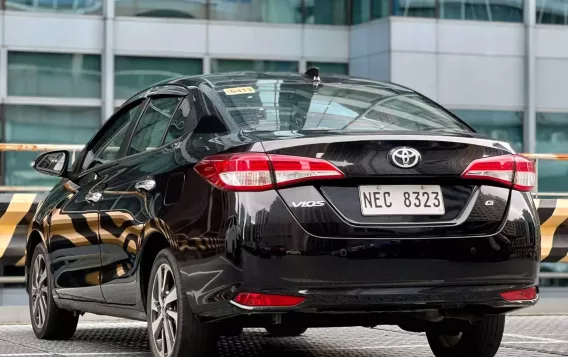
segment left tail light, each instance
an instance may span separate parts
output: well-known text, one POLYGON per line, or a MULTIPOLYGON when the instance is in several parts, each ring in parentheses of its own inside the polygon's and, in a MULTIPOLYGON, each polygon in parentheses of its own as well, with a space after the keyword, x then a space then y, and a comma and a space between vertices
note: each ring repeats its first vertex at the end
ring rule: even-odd
POLYGON ((519 191, 528 192, 532 190, 536 182, 536 173, 534 164, 531 160, 519 155, 503 155, 501 156, 488 157, 475 160, 465 169, 461 176, 462 178, 475 179, 483 179, 501 183, 519 191))
POLYGON ((219 188, 234 191, 260 191, 292 184, 309 180, 335 179, 345 177, 342 172, 329 162, 321 159, 272 154, 256 153, 235 153, 233 154, 222 154, 210 156, 205 158, 195 165, 195 170, 210 183, 219 188))

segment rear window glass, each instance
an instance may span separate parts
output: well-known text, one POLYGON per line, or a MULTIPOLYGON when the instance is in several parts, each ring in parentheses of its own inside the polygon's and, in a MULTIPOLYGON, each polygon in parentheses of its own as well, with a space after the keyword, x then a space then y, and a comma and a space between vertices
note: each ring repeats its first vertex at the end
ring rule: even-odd
POLYGON ((469 128, 457 120, 430 101, 415 93, 402 91, 397 87, 386 87, 348 84, 320 84, 317 88, 311 84, 287 83, 277 80, 260 80, 252 84, 235 86, 218 89, 217 92, 232 121, 241 129, 257 131, 308 131, 312 130, 369 131, 436 131, 471 132, 469 128))

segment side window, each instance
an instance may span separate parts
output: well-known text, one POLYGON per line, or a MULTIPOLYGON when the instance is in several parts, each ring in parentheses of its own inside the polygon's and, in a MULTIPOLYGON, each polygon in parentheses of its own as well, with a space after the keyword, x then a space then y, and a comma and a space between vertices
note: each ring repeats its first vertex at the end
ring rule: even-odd
POLYGON ((141 117, 134 132, 133 138, 127 151, 126 156, 132 155, 156 148, 160 146, 165 132, 179 103, 182 98, 176 97, 164 97, 151 100, 146 110, 141 117))
POLYGON ((128 128, 132 121, 136 119, 142 109, 142 101, 138 105, 123 113, 118 117, 94 146, 88 154, 82 168, 84 170, 90 167, 93 162, 104 162, 118 159, 119 149, 125 138, 128 128))
POLYGON ((162 145, 169 143, 179 138, 185 133, 190 131, 194 129, 197 124, 197 116, 195 107, 186 96, 182 100, 177 110, 173 116, 170 122, 162 145))

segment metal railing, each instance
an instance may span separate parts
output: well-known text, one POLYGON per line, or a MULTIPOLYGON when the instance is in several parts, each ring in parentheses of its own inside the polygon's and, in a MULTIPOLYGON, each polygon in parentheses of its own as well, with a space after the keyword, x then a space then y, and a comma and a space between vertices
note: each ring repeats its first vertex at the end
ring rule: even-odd
MULTIPOLYGON (((82 145, 41 144, 11 143, 0 143, 0 152, 45 152, 55 150, 68 150, 71 154, 71 161, 74 161, 77 153, 85 147, 82 145)), ((537 174, 536 184, 531 195, 536 198, 543 197, 549 197, 568 198, 568 192, 538 192, 539 185, 538 184, 539 162, 544 160, 559 161, 568 161, 568 154, 532 154, 524 153, 519 154, 534 161, 537 174)), ((0 185, 0 192, 47 192, 53 188, 50 186, 5 186, 0 185)), ((551 279, 557 278, 564 279, 568 278, 568 272, 540 272, 540 278, 551 279)), ((22 276, 4 277, 0 276, 0 284, 6 284, 23 283, 26 279, 22 276)))
POLYGON ((519 155, 521 155, 529 159, 533 160, 535 164, 535 168, 537 176, 536 183, 532 192, 533 197, 537 198, 542 197, 560 197, 558 198, 568 197, 568 190, 565 192, 539 192, 539 177, 540 161, 568 161, 568 154, 535 154, 523 153, 519 155))

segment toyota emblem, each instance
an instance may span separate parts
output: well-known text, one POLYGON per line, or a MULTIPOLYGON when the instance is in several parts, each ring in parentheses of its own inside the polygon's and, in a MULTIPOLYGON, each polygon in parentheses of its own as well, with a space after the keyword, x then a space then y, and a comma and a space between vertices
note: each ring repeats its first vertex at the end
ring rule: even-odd
POLYGON ((411 168, 417 165, 420 160, 421 156, 419 152, 415 149, 408 147, 402 147, 393 149, 389 153, 389 158, 392 164, 401 168, 411 168))

